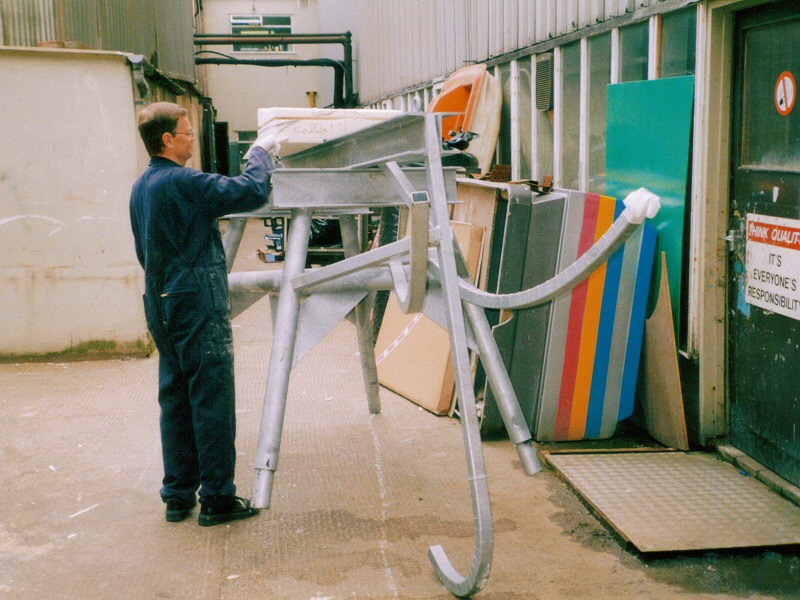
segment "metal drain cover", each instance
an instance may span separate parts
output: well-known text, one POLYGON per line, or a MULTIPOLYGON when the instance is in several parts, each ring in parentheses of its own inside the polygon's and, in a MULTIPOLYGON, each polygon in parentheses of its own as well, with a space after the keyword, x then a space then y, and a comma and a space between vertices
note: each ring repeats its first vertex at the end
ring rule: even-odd
POLYGON ((606 522, 625 540, 631 543, 642 553, 652 553, 793 545, 800 544, 800 508, 779 496, 754 478, 741 474, 737 468, 709 454, 673 452, 635 452, 625 453, 548 454, 547 458, 555 468, 594 509, 597 516, 606 522))

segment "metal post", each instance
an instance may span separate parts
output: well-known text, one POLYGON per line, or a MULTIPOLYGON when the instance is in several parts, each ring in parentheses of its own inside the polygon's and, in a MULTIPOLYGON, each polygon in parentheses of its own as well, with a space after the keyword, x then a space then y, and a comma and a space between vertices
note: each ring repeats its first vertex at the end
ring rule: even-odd
POLYGON ((509 376, 506 370, 483 309, 464 301, 464 310, 469 320, 470 326, 478 347, 481 360, 495 395, 498 408, 509 436, 517 451, 524 471, 528 475, 533 475, 541 471, 542 467, 533 444, 532 436, 527 425, 509 376))
MULTIPOLYGON (((375 295, 371 293, 355 307, 355 311, 357 332, 362 371, 368 402, 370 414, 379 414, 381 409, 379 391, 379 383, 369 316, 375 295)), ((349 258, 360 253, 360 245, 358 239, 356 217, 352 215, 343 215, 339 218, 345 255, 349 258)))
POLYGON ((294 291, 292 279, 303 272, 307 253, 312 211, 297 209, 292 212, 287 248, 280 293, 274 323, 280 324, 274 328, 267 383, 255 463, 256 472, 252 505, 258 508, 269 508, 274 476, 277 468, 290 374, 292 366, 300 307, 300 295, 294 291))
POLYGON ((429 193, 431 197, 433 227, 438 226, 441 232, 441 240, 437 248, 438 259, 450 339, 450 345, 460 409, 460 419, 466 454, 475 528, 475 542, 472 567, 467 577, 463 577, 453 566, 442 546, 438 545, 429 548, 429 556, 440 579, 445 587, 455 595, 461 597, 472 595, 481 589, 488 578, 491 565, 493 549, 492 521, 488 488, 476 410, 464 317, 458 282, 453 232, 449 222, 446 191, 442 173, 441 154, 441 137, 435 115, 429 114, 425 116, 425 131, 429 193))

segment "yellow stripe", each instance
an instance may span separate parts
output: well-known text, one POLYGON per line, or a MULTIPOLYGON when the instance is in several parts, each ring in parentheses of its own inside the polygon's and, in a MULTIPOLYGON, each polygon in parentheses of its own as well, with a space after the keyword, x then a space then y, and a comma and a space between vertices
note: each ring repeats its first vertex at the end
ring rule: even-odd
MULTIPOLYGON (((578 440, 584 437, 588 411, 595 356, 607 265, 605 263, 589 276, 586 304, 584 315, 575 388, 569 430, 569 439, 578 440)), ((615 199, 603 196, 600 199, 600 205, 595 236, 595 242, 610 228, 613 223, 615 208, 615 199)))

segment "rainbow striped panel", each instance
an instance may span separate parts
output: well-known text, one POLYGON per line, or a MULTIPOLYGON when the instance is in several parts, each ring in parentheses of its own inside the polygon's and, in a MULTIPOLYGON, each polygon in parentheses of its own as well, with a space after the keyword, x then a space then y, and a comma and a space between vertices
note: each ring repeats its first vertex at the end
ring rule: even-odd
MULTIPOLYGON (((567 337, 562 371, 555 431, 556 439, 570 439, 570 432, 571 418, 577 383, 579 376, 578 370, 581 345, 584 327, 584 317, 586 310, 590 278, 578 284, 571 293, 570 315, 567 327, 567 337)), ((578 257, 582 256, 594 243, 599 210, 599 202, 594 198, 586 197, 584 216, 578 250, 578 257)))
MULTIPOLYGON (((536 440, 557 441, 607 438, 614 434, 617 422, 632 415, 644 327, 646 306, 654 255, 656 232, 652 226, 646 224, 600 268, 568 294, 553 301, 546 344, 545 371, 533 430, 536 440)), ((609 228, 622 211, 622 203, 610 197, 570 192, 558 270, 563 269, 588 250, 609 228)))

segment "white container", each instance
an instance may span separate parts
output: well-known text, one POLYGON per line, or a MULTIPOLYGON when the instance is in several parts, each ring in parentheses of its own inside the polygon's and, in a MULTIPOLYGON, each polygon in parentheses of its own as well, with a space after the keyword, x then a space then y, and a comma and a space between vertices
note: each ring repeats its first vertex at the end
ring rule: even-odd
POLYGON ((281 155, 287 156, 324 142, 382 122, 401 115, 403 111, 393 110, 359 109, 333 109, 276 107, 258 109, 258 138, 273 134, 277 137, 288 137, 281 145, 281 155))

